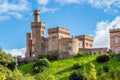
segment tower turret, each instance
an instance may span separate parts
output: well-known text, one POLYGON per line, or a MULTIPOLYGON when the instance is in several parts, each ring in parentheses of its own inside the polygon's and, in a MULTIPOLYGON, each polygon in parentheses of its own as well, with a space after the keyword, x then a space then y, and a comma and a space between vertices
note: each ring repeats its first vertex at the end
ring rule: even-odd
POLYGON ((34 22, 40 22, 40 10, 34 10, 34 22))

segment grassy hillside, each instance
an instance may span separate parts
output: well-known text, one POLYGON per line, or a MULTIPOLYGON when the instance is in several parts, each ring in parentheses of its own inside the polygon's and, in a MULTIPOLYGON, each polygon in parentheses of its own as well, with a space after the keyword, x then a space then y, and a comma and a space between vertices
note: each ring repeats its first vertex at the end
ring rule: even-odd
MULTIPOLYGON (((68 80, 69 75, 70 77, 71 72, 72 72, 75 70, 71 68, 75 63, 79 63, 82 64, 82 68, 79 69, 79 70, 83 75, 84 73, 85 69, 87 73, 90 69, 90 65, 91 61, 95 66, 97 71, 98 70, 103 66, 106 66, 110 68, 111 69, 116 70, 120 70, 120 62, 116 60, 116 57, 114 57, 110 58, 110 61, 104 63, 100 63, 102 64, 96 62, 96 57, 99 55, 92 55, 90 56, 75 57, 70 59, 62 60, 51 61, 51 65, 49 69, 45 72, 42 72, 41 74, 42 76, 47 78, 49 74, 50 75, 51 75, 55 76, 56 80, 68 80)), ((23 71, 25 73, 29 73, 33 75, 34 75, 33 72, 32 67, 34 63, 34 62, 32 63, 23 65, 18 68, 23 71)))

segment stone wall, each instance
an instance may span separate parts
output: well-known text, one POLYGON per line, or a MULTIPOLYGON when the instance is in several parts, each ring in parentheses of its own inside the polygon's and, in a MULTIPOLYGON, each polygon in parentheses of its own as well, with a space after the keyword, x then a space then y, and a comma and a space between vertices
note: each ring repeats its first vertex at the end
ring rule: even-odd
POLYGON ((120 28, 115 28, 117 29, 110 29, 110 47, 113 53, 120 53, 120 28))
POLYGON ((85 48, 87 49, 80 48, 79 51, 83 52, 85 54, 105 54, 109 53, 109 48, 90 48, 92 49, 85 48))

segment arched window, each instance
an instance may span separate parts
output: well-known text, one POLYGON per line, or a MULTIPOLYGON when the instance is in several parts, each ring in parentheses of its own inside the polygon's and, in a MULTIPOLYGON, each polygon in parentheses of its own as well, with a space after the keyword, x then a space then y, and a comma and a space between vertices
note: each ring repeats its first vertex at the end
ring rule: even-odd
POLYGON ((118 44, 118 36, 115 36, 115 43, 118 44))

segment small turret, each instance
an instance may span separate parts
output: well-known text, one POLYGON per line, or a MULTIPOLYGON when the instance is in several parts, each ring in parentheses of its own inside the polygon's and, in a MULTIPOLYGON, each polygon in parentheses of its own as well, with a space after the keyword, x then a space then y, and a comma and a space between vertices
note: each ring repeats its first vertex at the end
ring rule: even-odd
POLYGON ((34 10, 34 22, 40 22, 40 10, 34 10))

